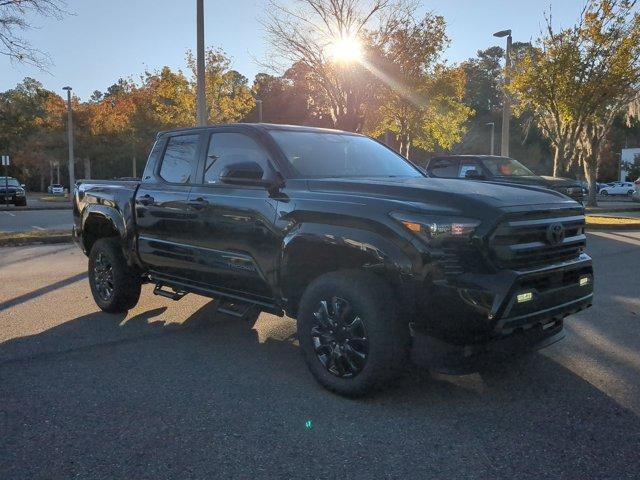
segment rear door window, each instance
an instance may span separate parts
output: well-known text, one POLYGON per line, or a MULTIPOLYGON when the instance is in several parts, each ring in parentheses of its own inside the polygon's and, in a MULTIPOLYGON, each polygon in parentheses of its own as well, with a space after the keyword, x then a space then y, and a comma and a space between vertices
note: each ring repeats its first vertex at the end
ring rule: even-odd
POLYGON ((171 137, 168 142, 161 165, 160 172, 160 176, 166 181, 171 183, 186 184, 192 183, 197 166, 197 154, 200 135, 194 134, 192 135, 183 135, 171 137))

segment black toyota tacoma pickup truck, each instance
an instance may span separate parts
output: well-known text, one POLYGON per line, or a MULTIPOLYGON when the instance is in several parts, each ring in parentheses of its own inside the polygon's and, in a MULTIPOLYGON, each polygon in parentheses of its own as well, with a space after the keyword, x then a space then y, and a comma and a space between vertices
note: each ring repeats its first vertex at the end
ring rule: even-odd
POLYGON ((106 312, 123 312, 137 305, 143 282, 155 285, 154 293, 178 300, 188 292, 216 298, 223 311, 245 317, 263 311, 296 319, 299 345, 310 371, 322 385, 343 395, 356 396, 384 386, 397 377, 410 353, 416 361, 453 372, 467 371, 481 359, 502 353, 520 353, 552 343, 562 337, 563 318, 590 306, 593 294, 592 261, 585 252, 584 208, 566 196, 544 188, 462 180, 429 178, 404 158, 367 136, 324 129, 258 124, 236 124, 159 133, 140 181, 79 181, 74 192, 75 239, 89 258, 89 282, 97 305, 106 312))

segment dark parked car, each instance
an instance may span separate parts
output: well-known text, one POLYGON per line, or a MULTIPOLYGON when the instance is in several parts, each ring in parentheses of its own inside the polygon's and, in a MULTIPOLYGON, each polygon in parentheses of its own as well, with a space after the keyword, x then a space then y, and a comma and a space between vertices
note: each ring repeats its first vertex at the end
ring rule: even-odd
POLYGON ((12 177, 8 177, 0 176, 0 204, 12 203, 16 206, 26 206, 27 204, 25 185, 20 184, 18 180, 12 177))
POLYGON ((441 178, 460 178, 489 181, 503 183, 510 183, 539 186, 551 189, 564 194, 579 202, 583 201, 585 190, 580 181, 566 178, 535 175, 533 172, 516 160, 508 157, 481 155, 451 155, 447 156, 437 156, 430 159, 427 165, 426 170, 430 176, 441 178))
POLYGON ((154 293, 179 301, 187 292, 218 298, 221 312, 253 319, 260 310, 296 319, 300 349, 312 373, 322 385, 341 394, 355 396, 385 385, 399 374, 410 351, 416 361, 451 372, 468 372, 480 358, 508 352, 519 353, 550 344, 562 338, 563 318, 592 305, 592 261, 585 253, 584 208, 564 195, 541 187, 429 178, 400 155, 366 136, 330 130, 260 124, 236 124, 159 133, 140 181, 79 181, 74 192, 74 237, 89 258, 89 281, 95 301, 105 312, 124 312, 137 304, 143 282, 155 285, 154 293))

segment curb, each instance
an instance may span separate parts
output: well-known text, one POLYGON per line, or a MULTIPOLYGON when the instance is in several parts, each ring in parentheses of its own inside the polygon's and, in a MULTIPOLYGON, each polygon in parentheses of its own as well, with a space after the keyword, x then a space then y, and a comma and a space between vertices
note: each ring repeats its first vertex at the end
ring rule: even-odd
POLYGON ((623 212, 640 211, 640 205, 636 202, 630 202, 630 206, 624 206, 620 205, 614 206, 599 205, 598 207, 585 207, 585 213, 587 214, 610 213, 623 212))
POLYGON ((27 236, 20 236, 0 238, 0 247, 13 247, 26 245, 43 244, 56 244, 73 242, 71 233, 64 233, 62 234, 39 235, 27 236))
POLYGON ((612 224, 608 225, 586 225, 586 231, 608 231, 613 230, 634 231, 640 231, 640 224, 620 224, 618 225, 612 224))
POLYGON ((66 206, 40 206, 28 207, 30 206, 25 207, 5 208, 0 208, 0 211, 12 212, 29 211, 36 211, 55 210, 53 211, 62 210, 71 210, 72 206, 70 204, 66 206))

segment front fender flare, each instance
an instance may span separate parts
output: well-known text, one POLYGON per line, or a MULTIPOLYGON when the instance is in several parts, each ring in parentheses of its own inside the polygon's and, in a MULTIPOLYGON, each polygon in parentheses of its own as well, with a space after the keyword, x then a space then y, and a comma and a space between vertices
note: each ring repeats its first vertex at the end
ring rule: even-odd
POLYGON ((306 223, 297 226, 286 235, 283 242, 279 283, 281 287, 281 294, 289 306, 295 309, 306 286, 315 278, 331 271, 346 269, 366 269, 379 274, 395 286, 402 283, 403 279, 416 271, 414 267, 419 259, 413 257, 394 242, 373 231, 334 225, 329 226, 318 223, 306 223))

